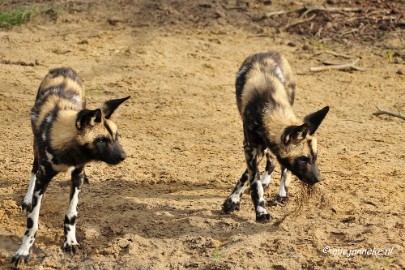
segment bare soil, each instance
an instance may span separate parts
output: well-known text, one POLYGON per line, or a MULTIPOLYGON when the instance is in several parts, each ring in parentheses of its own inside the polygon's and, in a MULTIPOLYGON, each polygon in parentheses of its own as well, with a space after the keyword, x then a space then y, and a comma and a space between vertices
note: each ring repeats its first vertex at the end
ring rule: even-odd
MULTIPOLYGON (((10 259, 19 246, 25 229, 26 217, 19 207, 28 185, 32 161, 32 138, 29 115, 39 84, 50 68, 72 66, 81 76, 86 87, 88 107, 94 108, 107 99, 132 95, 115 117, 128 158, 122 164, 113 167, 98 163, 89 164, 86 169, 91 183, 82 190, 79 204, 78 233, 81 249, 73 256, 62 252, 64 214, 67 209, 70 183, 68 174, 59 174, 49 186, 41 211, 40 227, 30 260, 22 269, 347 269, 405 269, 405 121, 391 116, 372 116, 378 108, 405 114, 404 34, 400 24, 392 29, 379 29, 377 42, 358 41, 361 37, 317 42, 317 38, 280 31, 259 18, 267 12, 303 7, 282 1, 171 1, 152 0, 94 1, 9 1, 0 3, 2 11, 32 5, 51 8, 22 26, 0 30, 0 112, 2 125, 0 136, 0 269, 11 269, 10 259), (328 105, 332 108, 318 131, 320 167, 325 180, 318 185, 313 196, 303 202, 301 185, 295 176, 290 186, 290 200, 286 206, 269 206, 273 218, 269 224, 257 224, 249 194, 244 195, 240 211, 229 215, 221 214, 222 204, 245 168, 242 146, 242 127, 234 96, 235 73, 243 60, 251 53, 277 49, 286 56, 294 70, 298 87, 295 105, 296 115, 302 116, 328 105), (360 57, 358 66, 365 70, 332 70, 314 73, 308 68, 326 63, 345 63, 360 57), (391 254, 339 254, 340 251, 354 252, 359 249, 391 249, 391 254), (330 51, 348 55, 350 59, 332 55, 330 51)), ((270 200, 277 194, 280 170, 277 166, 266 197, 270 200)), ((347 5, 364 7, 366 1, 344 1, 347 5)), ((404 1, 395 1, 403 13, 404 1)))

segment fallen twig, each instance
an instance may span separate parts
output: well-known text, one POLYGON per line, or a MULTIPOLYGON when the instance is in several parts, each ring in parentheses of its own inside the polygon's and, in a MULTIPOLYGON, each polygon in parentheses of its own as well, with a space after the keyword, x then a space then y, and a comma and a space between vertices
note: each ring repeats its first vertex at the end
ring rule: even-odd
POLYGON ((334 69, 337 70, 349 69, 360 70, 365 70, 363 69, 358 67, 355 65, 359 62, 360 58, 358 58, 353 61, 354 62, 343 64, 330 65, 324 66, 312 67, 311 66, 310 71, 315 72, 334 69))
POLYGON ((298 13, 303 11, 306 9, 301 8, 300 9, 292 10, 283 10, 279 11, 269 12, 264 15, 265 18, 269 18, 276 15, 281 15, 294 13, 298 13))
POLYGON ((308 18, 303 19, 299 19, 292 22, 283 27, 280 28, 280 31, 284 31, 293 26, 303 23, 313 20, 316 16, 316 14, 314 14, 314 15, 308 18))
POLYGON ((328 50, 326 51, 325 52, 325 53, 340 57, 348 59, 351 59, 352 57, 348 55, 339 53, 337 52, 332 51, 328 50))
POLYGON ((320 51, 319 51, 314 54, 313 53, 313 57, 320 55, 324 53, 332 55, 337 57, 341 57, 347 59, 351 59, 354 57, 349 55, 344 54, 329 50, 322 50, 320 51))
POLYGON ((327 66, 334 65, 339 65, 341 64, 333 61, 327 60, 321 60, 321 62, 322 64, 327 66))
POLYGON ((302 17, 311 12, 317 11, 332 12, 358 12, 363 10, 361 8, 343 7, 325 7, 315 6, 313 7, 305 7, 306 10, 301 14, 301 18, 302 17))
POLYGON ((352 29, 347 31, 346 31, 340 34, 341 37, 343 37, 347 35, 352 34, 359 31, 359 29, 352 29))
POLYGON ((5 60, 1 60, 1 64, 15 65, 26 66, 33 66, 38 65, 37 61, 34 63, 29 63, 22 61, 17 61, 5 60))
POLYGON ((291 10, 283 10, 271 12, 266 13, 264 16, 265 18, 269 18, 276 15, 281 15, 295 13, 301 13, 300 17, 304 17, 306 15, 311 12, 317 11, 334 12, 358 12, 363 10, 361 8, 343 7, 326 7, 314 6, 312 7, 305 7, 297 9, 291 10))
POLYGON ((405 120, 405 116, 400 114, 401 113, 395 113, 383 110, 382 110, 378 107, 377 106, 378 111, 373 113, 373 115, 377 116, 382 115, 388 115, 394 117, 401 118, 399 119, 405 120))

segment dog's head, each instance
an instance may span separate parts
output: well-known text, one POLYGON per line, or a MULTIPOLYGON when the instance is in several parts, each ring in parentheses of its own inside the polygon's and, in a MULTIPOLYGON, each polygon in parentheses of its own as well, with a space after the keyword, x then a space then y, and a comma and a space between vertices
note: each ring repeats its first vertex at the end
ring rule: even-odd
POLYGON ((314 134, 329 110, 328 106, 320 110, 305 117, 303 125, 297 126, 288 126, 284 131, 281 137, 281 145, 282 143, 280 154, 278 158, 280 163, 298 177, 303 182, 312 185, 322 180, 320 172, 317 163, 317 141, 314 134))
POLYGON ((104 103, 102 107, 94 110, 89 110, 85 109, 80 111, 77 115, 76 122, 76 127, 79 132, 78 137, 78 141, 81 146, 86 149, 86 152, 90 153, 91 158, 98 161, 103 161, 110 165, 118 164, 126 158, 126 154, 118 140, 118 135, 117 126, 110 118, 119 105, 120 105, 130 97, 125 97, 125 98, 110 100, 104 103))

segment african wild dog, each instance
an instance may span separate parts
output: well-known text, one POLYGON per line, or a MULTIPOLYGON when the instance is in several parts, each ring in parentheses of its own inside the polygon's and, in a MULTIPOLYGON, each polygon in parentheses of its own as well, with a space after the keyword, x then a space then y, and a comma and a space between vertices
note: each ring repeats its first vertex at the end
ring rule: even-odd
POLYGON ((31 121, 34 138, 33 148, 34 154, 32 173, 27 193, 23 201, 23 208, 28 212, 27 227, 22 243, 12 260, 16 265, 20 262, 28 260, 30 249, 34 241, 38 227, 38 221, 42 198, 52 178, 60 172, 71 171, 71 179, 70 203, 64 221, 64 239, 63 250, 71 253, 75 252, 75 247, 79 245, 76 239, 76 224, 78 197, 82 184, 88 182, 84 169, 85 164, 91 161, 103 161, 109 164, 118 164, 126 158, 126 154, 118 141, 117 125, 109 119, 119 105, 130 97, 106 101, 101 108, 93 110, 85 109, 85 101, 83 84, 75 71, 69 68, 58 68, 50 70, 42 82, 38 90, 35 103, 31 112, 31 121))
POLYGON ((314 134, 329 110, 329 106, 307 116, 302 120, 297 119, 292 108, 295 92, 295 83, 292 77, 292 71, 286 59, 277 52, 268 52, 255 54, 249 57, 244 61, 237 74, 236 83, 236 96, 238 109, 242 118, 244 135, 244 149, 247 167, 234 189, 224 203, 223 208, 224 213, 230 213, 235 210, 239 210, 241 197, 247 182, 249 182, 251 195, 255 209, 257 222, 268 222, 271 217, 267 212, 263 195, 264 189, 269 185, 276 158, 282 168, 282 175, 278 199, 285 202, 287 198, 287 185, 290 175, 290 171, 302 181, 311 185, 319 182, 321 178, 317 163, 317 141, 314 134), (261 179, 258 165, 258 161, 264 154, 266 158, 266 167, 261 179))

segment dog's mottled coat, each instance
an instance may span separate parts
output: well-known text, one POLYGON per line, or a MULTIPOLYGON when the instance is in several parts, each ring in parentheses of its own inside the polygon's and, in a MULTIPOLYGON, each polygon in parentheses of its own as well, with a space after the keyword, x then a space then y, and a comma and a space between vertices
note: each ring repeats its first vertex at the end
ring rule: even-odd
POLYGON ((282 55, 276 52, 267 52, 252 55, 244 61, 238 72, 235 85, 237 105, 243 122, 244 142, 244 149, 247 167, 231 194, 227 198, 223 206, 224 213, 229 213, 239 209, 241 197, 247 183, 250 183, 250 190, 256 213, 256 221, 261 222, 268 222, 270 217, 265 208, 263 191, 269 184, 276 159, 282 166, 282 175, 278 200, 285 201, 288 195, 287 185, 291 172, 304 182, 310 184, 318 182, 321 178, 316 161, 317 157, 317 142, 314 134, 329 110, 328 106, 302 119, 297 118, 293 110, 293 106, 296 86, 289 63, 282 55), (258 166, 258 161, 262 155, 266 155, 266 168, 261 178, 258 166))
POLYGON ((63 247, 66 252, 73 252, 78 244, 75 233, 76 227, 78 197, 82 184, 88 182, 84 169, 85 164, 91 161, 103 161, 109 164, 117 164, 125 159, 126 155, 119 142, 116 124, 110 120, 111 115, 120 104, 130 97, 106 101, 101 108, 93 110, 86 109, 83 83, 74 70, 70 68, 57 68, 50 70, 42 82, 38 90, 35 103, 31 111, 31 121, 34 138, 33 146, 34 158, 32 172, 27 193, 23 201, 23 208, 28 211, 27 226, 22 243, 12 260, 16 265, 20 262, 28 260, 30 249, 35 239, 38 228, 39 213, 43 196, 51 180, 56 174, 70 170, 71 174, 71 184, 70 201, 64 222, 64 232, 65 238, 63 247))

